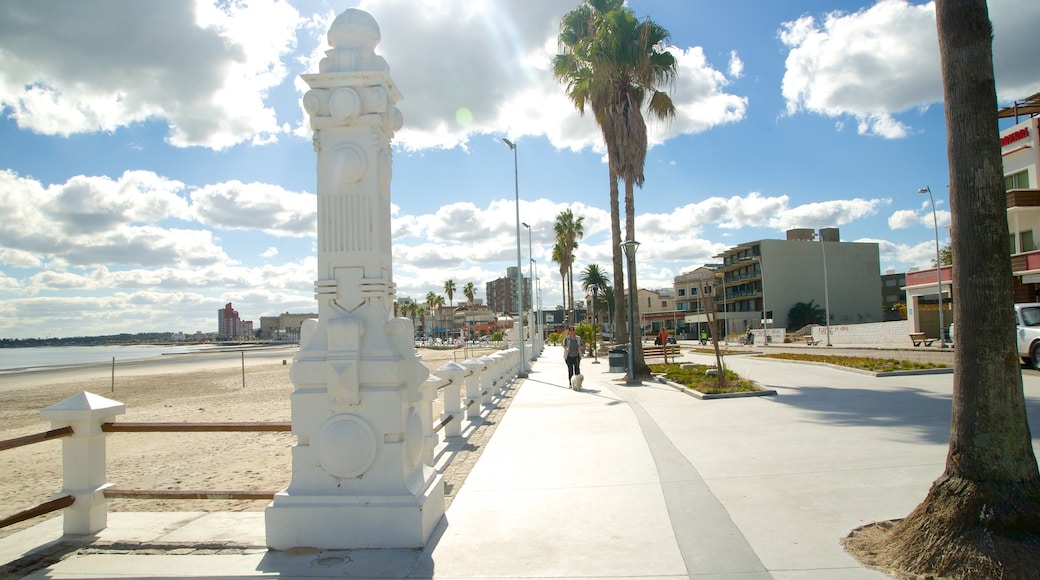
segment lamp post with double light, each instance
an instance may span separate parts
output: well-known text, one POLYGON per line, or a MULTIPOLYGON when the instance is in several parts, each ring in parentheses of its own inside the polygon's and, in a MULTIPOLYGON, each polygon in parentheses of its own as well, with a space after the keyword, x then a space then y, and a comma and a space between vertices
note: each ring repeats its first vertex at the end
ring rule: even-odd
POLYGON ((514 174, 516 217, 516 248, 517 262, 516 283, 518 302, 517 315, 518 321, 520 361, 518 377, 527 378, 527 362, 525 354, 525 344, 523 320, 521 251, 520 232, 519 205, 518 174, 517 147, 515 143, 503 137, 502 141, 514 152, 514 174))
POLYGON ((936 279, 938 303, 938 312, 939 330, 940 348, 946 348, 943 318, 943 302, 941 278, 941 272, 940 251, 935 202, 929 185, 925 187, 918 189, 917 193, 922 194, 927 193, 929 197, 931 205, 933 217, 933 223, 935 238, 936 264, 936 279))
POLYGON ((634 371, 635 359, 635 351, 637 344, 638 336, 636 332, 634 312, 637 304, 635 285, 635 259, 637 250, 640 243, 634 240, 627 240, 621 244, 628 263, 628 288, 629 299, 628 310, 630 342, 628 350, 628 361, 627 384, 637 384, 634 371))

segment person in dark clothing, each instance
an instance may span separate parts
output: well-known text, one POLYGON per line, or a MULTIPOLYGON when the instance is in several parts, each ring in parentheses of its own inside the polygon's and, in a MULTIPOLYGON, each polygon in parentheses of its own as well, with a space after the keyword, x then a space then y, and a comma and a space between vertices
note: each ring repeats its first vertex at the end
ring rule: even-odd
POLYGON ((566 336, 563 342, 565 360, 568 370, 568 382, 575 375, 580 374, 580 362, 582 351, 584 348, 584 344, 581 338, 576 335, 574 327, 568 327, 566 336))

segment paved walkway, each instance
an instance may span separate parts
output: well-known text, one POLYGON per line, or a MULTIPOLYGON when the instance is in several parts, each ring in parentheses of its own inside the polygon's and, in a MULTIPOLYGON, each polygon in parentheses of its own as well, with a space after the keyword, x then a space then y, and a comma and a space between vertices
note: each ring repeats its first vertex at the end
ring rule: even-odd
MULTIPOLYGON (((230 577, 471 578, 842 579, 886 578, 882 573, 864 568, 842 550, 841 540, 851 529, 869 522, 906 516, 943 469, 947 445, 952 374, 879 378, 817 365, 802 365, 744 356, 726 358, 732 369, 777 391, 777 396, 700 400, 657 382, 625 387, 623 373, 610 373, 607 359, 583 360, 584 388, 580 393, 568 390, 561 348, 549 347, 511 396, 510 405, 446 513, 445 519, 426 550, 385 550, 268 552, 264 547, 263 513, 114 513, 93 547, 77 550, 54 545, 50 549, 66 558, 28 576, 36 579, 230 577)), ((60 536, 60 517, 0 541, 0 565, 60 536)), ((1027 377, 1026 390, 1033 433, 1040 433, 1040 377, 1027 377)), ((708 357, 687 353, 685 361, 711 362, 708 357)))

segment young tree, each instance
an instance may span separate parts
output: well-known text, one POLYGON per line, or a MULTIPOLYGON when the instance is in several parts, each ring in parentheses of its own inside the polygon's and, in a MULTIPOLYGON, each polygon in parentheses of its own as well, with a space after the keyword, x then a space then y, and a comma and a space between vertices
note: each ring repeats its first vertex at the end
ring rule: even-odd
POLYGON ((855 555, 872 552, 898 573, 963 578, 1036 578, 1040 565, 1040 479, 1026 415, 1021 373, 1015 343, 1011 269, 1007 248, 1007 228, 992 54, 992 32, 986 0, 936 0, 936 16, 942 70, 951 196, 954 306, 958 333, 954 360, 953 397, 949 449, 944 472, 932 485, 921 505, 886 532, 874 528, 852 533, 846 544, 855 555))

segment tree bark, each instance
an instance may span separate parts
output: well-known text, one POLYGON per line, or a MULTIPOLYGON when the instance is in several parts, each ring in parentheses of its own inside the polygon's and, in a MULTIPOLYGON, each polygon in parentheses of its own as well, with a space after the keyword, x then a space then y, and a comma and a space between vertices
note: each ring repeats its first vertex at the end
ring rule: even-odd
POLYGON ((612 168, 610 174, 610 207, 613 269, 614 297, 614 344, 624 344, 629 342, 627 323, 627 309, 625 303, 625 281, 622 250, 618 178, 612 168))
MULTIPOLYGON (((625 180, 626 237, 626 241, 635 239, 634 183, 625 180)), ((633 337, 632 342, 634 349, 634 367, 637 375, 649 376, 649 369, 645 363, 642 345, 642 334, 640 330, 640 335, 633 337)), ((639 316, 638 283, 637 279, 638 269, 637 260, 632 261, 637 264, 631 276, 631 282, 633 287, 629 289, 632 297, 631 304, 634 311, 632 315, 638 322, 639 316)))
POLYGON ((950 446, 943 475, 934 482, 923 502, 906 518, 886 532, 860 542, 854 533, 846 544, 855 555, 863 549, 888 557, 890 566, 901 572, 965 578, 1036 578, 1040 563, 1040 480, 1027 419, 1013 317, 1012 273, 1007 246, 1007 219, 992 59, 992 32, 985 0, 936 0, 936 14, 942 70, 949 159, 952 224, 954 311, 956 327, 950 446))

